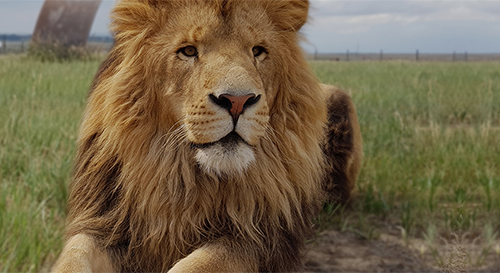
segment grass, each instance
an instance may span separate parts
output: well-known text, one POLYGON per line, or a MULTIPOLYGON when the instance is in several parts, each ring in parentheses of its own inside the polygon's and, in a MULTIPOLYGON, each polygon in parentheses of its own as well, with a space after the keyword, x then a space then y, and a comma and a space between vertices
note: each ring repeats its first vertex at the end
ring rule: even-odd
MULTIPOLYGON (((345 221, 350 221, 350 228, 368 237, 389 224, 402 228, 402 236, 428 238, 437 230, 441 238, 450 240, 454 234, 468 236, 469 241, 475 240, 487 248, 493 243, 500 226, 500 122, 500 75, 497 63, 439 63, 383 62, 336 63, 318 62, 312 65, 318 76, 323 82, 338 85, 351 93, 357 107, 364 143, 365 160, 358 184, 358 194, 354 202, 354 209, 345 216, 341 213, 333 223, 345 227, 345 221), (353 215, 357 215, 355 220, 347 218, 353 215)), ((470 266, 480 266, 484 259, 480 257, 469 260, 470 266)))
POLYGON ((81 61, 88 61, 95 60, 99 59, 99 53, 98 49, 90 46, 68 46, 57 42, 53 43, 49 43, 33 43, 28 47, 28 51, 27 55, 32 59, 36 61, 47 62, 58 62, 81 61))
MULTIPOLYGON (((401 229, 401 236, 407 239, 421 238, 427 242, 429 252, 444 266, 447 259, 436 246, 441 238, 452 240, 452 234, 466 235, 483 243, 482 253, 471 264, 482 264, 490 253, 500 252, 496 242, 500 227, 500 102, 500 74, 497 63, 423 63, 395 62, 312 62, 313 68, 322 82, 338 85, 351 93, 357 107, 364 141, 365 159, 352 209, 330 208, 334 213, 326 213, 321 220, 324 226, 332 225, 339 230, 354 232, 367 239, 376 239, 388 224, 401 229)), ((17 56, 1 56, 0 64, 0 272, 23 272, 48 270, 61 249, 65 212, 65 203, 77 131, 84 107, 87 90, 99 63, 95 61, 80 62, 44 63, 17 56)))
POLYGON ((86 94, 90 81, 98 66, 98 62, 44 63, 26 60, 18 56, 5 56, 0 58, 0 272, 25 272, 42 270, 44 266, 52 263, 61 247, 65 213, 65 201, 78 125, 85 103, 86 94))

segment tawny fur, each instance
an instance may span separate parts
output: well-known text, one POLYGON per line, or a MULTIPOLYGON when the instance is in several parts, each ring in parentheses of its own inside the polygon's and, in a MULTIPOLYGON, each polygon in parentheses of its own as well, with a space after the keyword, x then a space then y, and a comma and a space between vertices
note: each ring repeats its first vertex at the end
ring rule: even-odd
POLYGON ((78 141, 78 149, 70 195, 67 231, 68 242, 54 271, 76 271, 70 267, 76 260, 93 264, 94 260, 103 254, 101 268, 89 268, 80 271, 102 270, 151 272, 168 271, 299 271, 302 265, 300 259, 306 238, 313 232, 312 220, 325 200, 347 200, 358 174, 361 160, 361 141, 356 114, 349 97, 340 91, 320 86, 307 64, 298 45, 298 31, 307 20, 308 4, 306 0, 243 1, 237 0, 202 1, 122 0, 114 7, 112 26, 117 42, 94 79, 78 141), (236 171, 222 165, 223 173, 201 168, 196 158, 196 145, 217 141, 227 130, 225 120, 232 120, 225 110, 218 109, 207 97, 213 93, 249 89, 262 96, 260 102, 241 115, 237 131, 248 144, 256 159, 236 171), (195 59, 180 55, 179 49, 187 45, 196 46, 200 55, 195 59), (343 119, 331 118, 338 98, 347 106, 338 108, 343 119), (253 58, 252 51, 254 45, 266 48, 265 55, 253 58), (78 255, 71 251, 80 245, 88 255, 78 255), (335 154, 335 147, 342 147, 343 153, 335 154), (75 236, 87 240, 85 244, 75 240, 75 236), (330 133, 333 127, 344 132, 330 133), (341 139, 334 137, 339 133, 346 135, 341 139))

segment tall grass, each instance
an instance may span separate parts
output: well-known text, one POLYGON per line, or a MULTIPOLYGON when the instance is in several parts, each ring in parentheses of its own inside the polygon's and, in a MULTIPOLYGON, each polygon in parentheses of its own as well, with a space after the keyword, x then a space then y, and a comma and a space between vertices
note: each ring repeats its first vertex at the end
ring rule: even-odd
POLYGON ((50 43, 46 42, 47 43, 31 43, 28 49, 27 55, 31 58, 36 61, 47 62, 57 62, 80 61, 87 61, 98 60, 101 54, 98 53, 102 52, 96 48, 89 46, 70 46, 57 42, 50 43))
MULTIPOLYGON (((500 113, 500 74, 496 63, 434 63, 378 62, 348 63, 314 62, 312 66, 321 81, 339 86, 351 93, 358 111, 364 142, 365 159, 352 209, 347 211, 339 209, 326 220, 341 230, 351 230, 369 239, 376 237, 386 223, 400 227, 408 237, 420 237, 432 242, 437 237, 456 232, 480 234, 481 241, 493 241, 500 226, 500 113)), ((0 272, 43 271, 51 265, 61 249, 68 184, 77 132, 90 82, 99 65, 97 61, 56 63, 43 63, 17 56, 0 57, 0 272)))
MULTIPOLYGON (((494 240, 494 236, 480 236, 486 232, 499 231, 500 225, 500 75, 497 63, 435 63, 389 62, 337 63, 317 62, 312 64, 319 78, 324 82, 337 85, 351 93, 358 111, 363 138, 365 159, 357 187, 359 193, 354 202, 354 214, 362 215, 363 221, 353 221, 354 228, 368 234, 376 222, 390 223, 401 228, 406 236, 429 237, 429 230, 437 229, 441 237, 448 239, 455 235, 463 235, 467 233, 470 239, 487 246, 494 240), (373 219, 366 229, 362 224, 365 218, 373 219)), ((481 261, 469 261, 473 267, 481 261)))
POLYGON ((45 264, 52 263, 61 247, 65 213, 65 203, 78 124, 84 107, 86 94, 90 81, 98 66, 98 62, 44 63, 26 60, 16 56, 0 57, 0 272, 24 272, 41 270, 45 264))

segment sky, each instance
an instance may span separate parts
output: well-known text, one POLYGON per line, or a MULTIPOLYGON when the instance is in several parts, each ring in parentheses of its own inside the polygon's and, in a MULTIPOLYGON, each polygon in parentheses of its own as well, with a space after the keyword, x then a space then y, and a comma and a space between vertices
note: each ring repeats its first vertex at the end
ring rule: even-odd
MULTIPOLYGON (((308 42, 302 44, 306 51, 313 52, 316 48, 320 53, 353 52, 366 53, 370 52, 401 53, 411 53, 417 51, 424 53, 447 53, 456 52, 481 53, 500 53, 500 0, 470 0, 466 1, 450 0, 311 0, 310 19, 301 31, 308 42)), ((29 34, 33 31, 43 0, 0 0, 0 34, 29 34)), ((95 35, 108 35, 109 12, 115 0, 103 0, 95 19, 91 32, 95 35)))

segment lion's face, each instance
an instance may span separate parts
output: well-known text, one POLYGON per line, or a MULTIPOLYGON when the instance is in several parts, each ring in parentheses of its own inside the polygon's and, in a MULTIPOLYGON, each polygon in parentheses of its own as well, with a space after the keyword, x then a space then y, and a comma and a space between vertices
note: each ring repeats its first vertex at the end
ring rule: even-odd
POLYGON ((196 158, 198 162, 205 170, 220 173, 236 171, 243 171, 255 159, 253 147, 258 144, 259 140, 265 133, 269 121, 268 98, 264 88, 264 84, 259 72, 259 66, 265 59, 267 54, 261 47, 255 46, 250 47, 237 39, 231 39, 236 41, 230 44, 216 43, 215 44, 198 42, 196 47, 190 45, 179 50, 177 62, 187 70, 185 97, 182 111, 183 121, 188 139, 196 150, 196 158), (186 54, 187 49, 195 54, 186 54))
POLYGON ((240 172, 246 169, 254 159, 254 147, 259 144, 259 139, 265 135, 269 120, 269 110, 268 103, 273 94, 271 88, 266 90, 265 73, 265 66, 269 63, 268 54, 264 46, 265 42, 252 35, 248 25, 242 25, 230 28, 214 16, 203 22, 195 23, 188 31, 178 34, 180 43, 176 44, 172 63, 183 76, 181 90, 172 90, 173 96, 182 101, 182 106, 177 113, 184 127, 187 138, 193 145, 196 155, 196 160, 204 170, 219 173, 240 172))
MULTIPOLYGON (((119 5, 115 9, 115 27, 118 31, 117 37, 124 36, 124 44, 132 45, 132 41, 126 41, 132 36, 139 37, 134 54, 144 54, 140 59, 148 73, 154 73, 157 80, 155 91, 162 113, 167 129, 181 131, 193 149, 195 159, 203 170, 219 175, 245 171, 255 159, 255 149, 270 130, 270 110, 280 87, 276 82, 286 55, 291 53, 289 43, 296 43, 296 32, 307 18, 307 1, 240 1, 236 4, 229 1, 151 1, 136 1, 133 14, 119 5), (124 29, 132 29, 128 34, 124 29)), ((128 9, 132 6, 131 1, 122 0, 128 9)))

